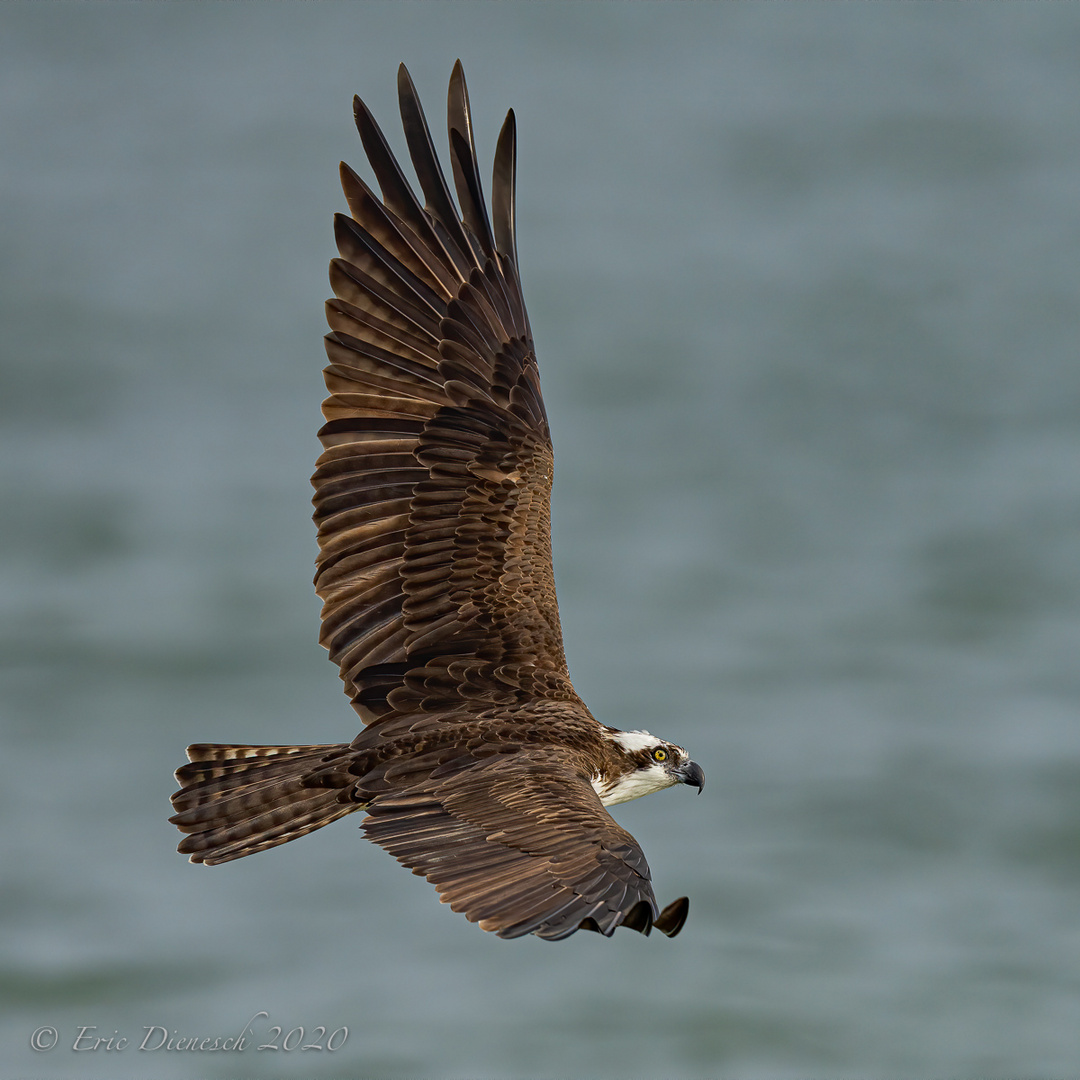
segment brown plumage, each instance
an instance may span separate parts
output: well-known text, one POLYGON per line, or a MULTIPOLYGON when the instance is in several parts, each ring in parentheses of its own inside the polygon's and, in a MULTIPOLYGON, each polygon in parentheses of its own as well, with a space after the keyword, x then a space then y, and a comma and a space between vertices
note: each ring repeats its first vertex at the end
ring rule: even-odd
POLYGON ((324 448, 312 481, 320 551, 314 585, 323 602, 321 640, 340 669, 347 693, 366 726, 351 744, 259 747, 197 744, 179 771, 173 821, 187 835, 178 848, 196 862, 225 862, 293 839, 360 809, 366 835, 434 885, 453 909, 506 938, 531 933, 554 940, 586 927, 610 935, 618 925, 677 934, 687 914, 685 897, 659 912, 644 855, 635 841, 603 807, 680 781, 701 788, 705 776, 682 748, 640 732, 621 733, 596 721, 572 688, 563 651, 551 558, 549 518, 553 457, 532 339, 519 284, 514 223, 515 123, 509 112, 496 147, 491 218, 482 194, 461 62, 451 76, 448 105, 450 156, 460 215, 438 162, 417 93, 403 65, 398 83, 402 122, 425 204, 416 198, 371 114, 357 97, 354 104, 357 127, 380 189, 381 199, 345 164, 341 178, 352 217, 338 215, 328 317, 324 448))

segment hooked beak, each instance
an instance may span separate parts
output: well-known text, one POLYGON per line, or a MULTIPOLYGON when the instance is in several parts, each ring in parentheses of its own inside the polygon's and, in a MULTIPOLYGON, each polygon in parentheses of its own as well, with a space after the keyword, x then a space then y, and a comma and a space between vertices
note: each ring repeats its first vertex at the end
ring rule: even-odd
POLYGON ((671 771, 672 775, 680 782, 697 788, 699 795, 705 786, 705 774, 700 765, 692 760, 671 771))

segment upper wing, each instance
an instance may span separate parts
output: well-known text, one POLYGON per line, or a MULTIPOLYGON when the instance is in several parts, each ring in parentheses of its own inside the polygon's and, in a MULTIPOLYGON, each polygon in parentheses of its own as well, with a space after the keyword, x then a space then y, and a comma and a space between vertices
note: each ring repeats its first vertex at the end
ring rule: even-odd
MULTIPOLYGON (((609 935, 621 924, 648 934, 653 925, 672 937, 681 930, 689 905, 684 897, 659 912, 653 893, 648 865, 637 842, 609 816, 591 786, 569 767, 553 766, 550 750, 534 754, 521 750, 513 754, 496 754, 482 761, 446 760, 413 785, 375 798, 362 825, 365 834, 404 864, 431 881, 451 908, 505 939, 532 933, 545 939, 561 939, 584 927, 609 935)), ((415 770, 417 761, 401 763, 403 771, 415 770)))
POLYGON ((403 65, 399 71, 399 99, 409 150, 426 203, 421 207, 367 107, 355 99, 356 123, 383 196, 381 200, 345 165, 341 176, 353 217, 335 219, 340 258, 330 264, 335 298, 328 305, 326 424, 319 433, 325 448, 313 479, 320 549, 315 584, 324 603, 321 640, 340 667, 347 692, 366 721, 392 710, 453 707, 466 700, 490 706, 540 697, 573 698, 564 656, 551 563, 549 509, 553 459, 532 340, 518 282, 514 234, 515 126, 510 112, 497 142, 490 221, 481 189, 463 73, 458 61, 449 84, 448 123, 454 183, 462 209, 459 216, 439 164, 415 89, 403 65))

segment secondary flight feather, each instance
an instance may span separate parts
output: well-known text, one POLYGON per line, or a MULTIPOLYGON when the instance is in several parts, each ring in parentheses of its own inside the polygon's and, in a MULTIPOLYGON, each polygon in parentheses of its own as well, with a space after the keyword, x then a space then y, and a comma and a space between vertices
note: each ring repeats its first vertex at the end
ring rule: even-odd
POLYGON ((441 167, 418 95, 403 65, 398 80, 401 119, 421 196, 416 195, 368 108, 354 99, 356 124, 380 194, 343 163, 340 176, 351 216, 337 215, 327 319, 323 449, 312 481, 319 546, 315 587, 323 603, 321 641, 339 667, 346 692, 365 726, 350 744, 270 746, 197 744, 188 748, 189 763, 178 769, 173 821, 186 835, 178 848, 195 862, 226 862, 283 843, 359 810, 365 835, 436 886, 444 903, 500 937, 563 938, 583 928, 609 935, 619 926, 677 934, 689 910, 685 897, 659 909, 642 849, 604 808, 681 782, 702 789, 705 775, 682 747, 640 731, 623 732, 596 721, 572 687, 563 650, 551 557, 549 520, 553 457, 531 332, 519 284, 514 208, 516 141, 514 113, 507 114, 495 152, 490 216, 482 190, 464 75, 459 61, 450 79, 447 115, 453 194, 441 167))

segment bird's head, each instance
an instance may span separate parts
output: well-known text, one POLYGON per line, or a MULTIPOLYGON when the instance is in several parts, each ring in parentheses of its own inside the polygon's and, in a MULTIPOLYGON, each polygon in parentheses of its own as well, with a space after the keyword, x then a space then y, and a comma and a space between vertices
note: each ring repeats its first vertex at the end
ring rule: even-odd
POLYGON ((696 787, 700 793, 704 786, 705 776, 701 766, 692 760, 684 748, 643 731, 626 732, 610 729, 606 734, 612 752, 607 768, 593 780, 593 786, 605 806, 625 802, 679 783, 696 787))

